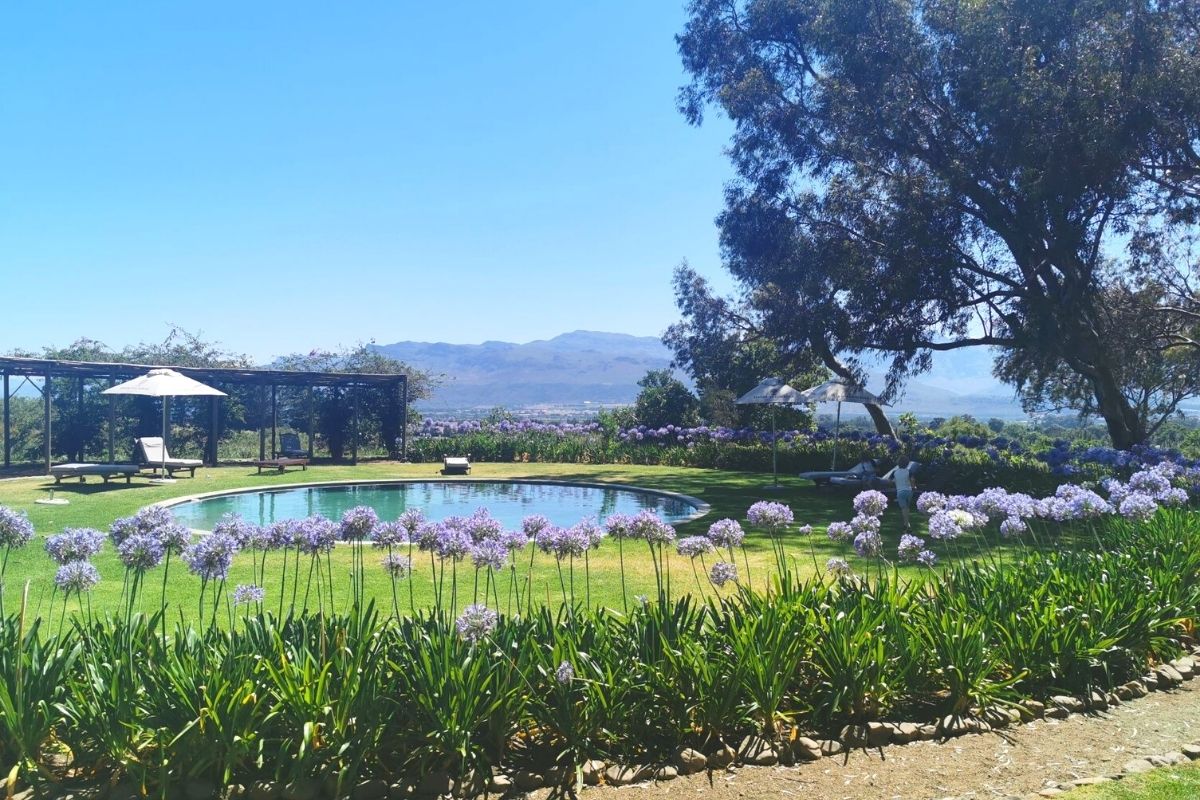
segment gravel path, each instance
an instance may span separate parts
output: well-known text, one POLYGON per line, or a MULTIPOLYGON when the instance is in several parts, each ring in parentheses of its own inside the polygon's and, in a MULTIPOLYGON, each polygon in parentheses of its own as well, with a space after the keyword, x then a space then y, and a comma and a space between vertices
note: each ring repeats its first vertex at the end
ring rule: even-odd
POLYGON ((1025 797, 1053 783, 1118 772, 1125 763, 1137 757, 1173 751, 1200 736, 1200 683, 1199 679, 1169 692, 1158 692, 1095 715, 1075 715, 1063 721, 1041 720, 995 733, 966 736, 943 743, 919 742, 872 751, 858 751, 794 767, 752 767, 712 773, 711 781, 706 773, 656 784, 588 789, 583 796, 597 800, 664 800, 668 798, 704 798, 712 800, 739 798, 799 798, 803 800, 858 800, 1025 797))

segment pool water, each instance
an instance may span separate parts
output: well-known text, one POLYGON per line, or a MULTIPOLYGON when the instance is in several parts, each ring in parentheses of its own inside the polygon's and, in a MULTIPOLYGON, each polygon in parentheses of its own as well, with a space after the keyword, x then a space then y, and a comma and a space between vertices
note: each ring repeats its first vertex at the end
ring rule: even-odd
POLYGON ((383 521, 395 520, 408 509, 419 508, 431 520, 468 515, 483 506, 507 528, 518 528, 525 515, 542 514, 557 526, 568 526, 588 517, 602 519, 613 513, 633 514, 648 508, 670 523, 694 518, 700 509, 681 497, 624 487, 504 481, 421 481, 289 488, 232 494, 181 503, 170 508, 177 518, 189 528, 208 530, 226 513, 235 513, 250 521, 264 526, 274 521, 320 515, 337 521, 346 510, 361 505, 373 507, 383 521))

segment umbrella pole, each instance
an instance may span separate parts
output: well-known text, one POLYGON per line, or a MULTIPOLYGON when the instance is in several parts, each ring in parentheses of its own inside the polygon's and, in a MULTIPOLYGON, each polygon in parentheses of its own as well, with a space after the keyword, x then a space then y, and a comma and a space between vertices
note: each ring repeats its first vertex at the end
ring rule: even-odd
POLYGON ((168 423, 167 402, 167 396, 161 396, 162 408, 162 433, 160 474, 157 478, 151 479, 150 483, 165 484, 174 483, 174 480, 168 477, 166 465, 167 427, 168 423))
POLYGON ((840 418, 841 402, 838 400, 835 421, 835 437, 833 449, 831 471, 836 471, 839 438, 840 432, 840 418))

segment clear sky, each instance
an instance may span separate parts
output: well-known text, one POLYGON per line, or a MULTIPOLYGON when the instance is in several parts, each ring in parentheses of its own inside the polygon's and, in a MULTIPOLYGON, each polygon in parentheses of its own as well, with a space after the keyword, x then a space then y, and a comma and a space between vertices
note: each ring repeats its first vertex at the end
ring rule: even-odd
POLYGON ((657 335, 674 319, 670 272, 684 258, 722 284, 714 224, 731 169, 722 151, 730 131, 722 119, 692 129, 674 107, 684 77, 673 39, 683 22, 682 0, 609 0, 605 2, 292 2, 2 4, 0 11, 0 351, 65 344, 85 335, 113 346, 163 339, 171 322, 258 358, 370 340, 526 341, 580 328, 657 335))

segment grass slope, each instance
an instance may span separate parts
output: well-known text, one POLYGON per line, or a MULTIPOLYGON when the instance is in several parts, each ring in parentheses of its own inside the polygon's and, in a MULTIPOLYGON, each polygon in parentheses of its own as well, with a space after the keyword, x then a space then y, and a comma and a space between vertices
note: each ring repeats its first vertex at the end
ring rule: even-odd
POLYGON ((1178 767, 1159 769, 1147 774, 1125 778, 1121 781, 1076 789, 1069 793, 1070 800, 1194 800, 1200 796, 1200 768, 1195 765, 1188 765, 1178 767))

